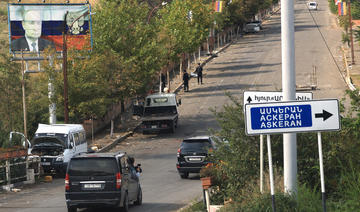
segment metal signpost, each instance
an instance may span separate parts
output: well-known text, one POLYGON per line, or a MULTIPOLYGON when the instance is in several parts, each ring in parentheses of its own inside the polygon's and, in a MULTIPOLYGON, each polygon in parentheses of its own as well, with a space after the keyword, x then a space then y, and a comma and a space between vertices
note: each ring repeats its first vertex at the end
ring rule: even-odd
MULTIPOLYGON (((245 104, 245 110, 246 132, 249 135, 267 134, 285 133, 318 131, 319 158, 321 181, 322 200, 323 210, 326 212, 325 186, 323 168, 323 162, 321 140, 321 131, 331 131, 340 130, 339 104, 337 99, 326 99, 322 100, 302 101, 294 101, 271 103, 245 104)), ((272 186, 271 193, 273 200, 273 209, 275 212, 275 202, 273 190, 272 170, 272 166, 270 158, 269 159, 270 178, 271 188, 272 186)), ((271 153, 270 137, 268 134, 268 145, 269 157, 271 153)))
MULTIPOLYGON (((282 92, 274 91, 245 91, 243 95, 244 99, 243 101, 244 105, 244 111, 245 109, 245 104, 264 103, 274 102, 278 102, 283 101, 283 94, 282 92)), ((264 164, 263 159, 263 146, 264 139, 262 133, 260 136, 260 192, 263 193, 263 168, 264 164)), ((310 92, 300 92, 296 93, 296 100, 301 101, 312 100, 313 96, 314 95, 310 92)))

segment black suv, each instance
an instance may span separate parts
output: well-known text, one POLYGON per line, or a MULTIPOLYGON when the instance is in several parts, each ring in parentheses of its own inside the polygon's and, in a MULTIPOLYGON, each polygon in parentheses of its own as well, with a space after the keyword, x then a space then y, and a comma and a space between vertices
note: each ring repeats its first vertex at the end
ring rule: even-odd
POLYGON ((69 212, 73 212, 77 211, 77 208, 82 208, 103 206, 120 207, 122 212, 123 211, 127 212, 130 203, 137 205, 142 205, 142 192, 138 176, 137 169, 140 165, 134 166, 134 158, 130 157, 124 152, 119 152, 117 153, 97 153, 83 154, 73 157, 68 164, 65 180, 65 195, 67 207, 69 212))
POLYGON ((208 152, 215 149, 215 137, 205 136, 196 136, 198 137, 193 137, 185 139, 181 142, 179 150, 178 148, 177 159, 178 161, 176 165, 178 171, 181 178, 187 178, 190 173, 199 173, 202 167, 207 165, 210 161, 207 161, 208 152))

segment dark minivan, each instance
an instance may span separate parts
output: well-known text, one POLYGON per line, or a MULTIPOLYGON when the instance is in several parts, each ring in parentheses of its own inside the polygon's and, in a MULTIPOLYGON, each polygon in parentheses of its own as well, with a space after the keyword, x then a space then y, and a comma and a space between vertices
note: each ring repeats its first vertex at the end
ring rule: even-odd
POLYGON ((68 212, 73 212, 77 211, 77 208, 100 207, 105 206, 116 207, 120 207, 122 211, 128 212, 129 204, 142 205, 142 192, 138 175, 136 171, 138 167, 134 167, 134 159, 130 157, 124 152, 119 152, 117 153, 95 153, 83 154, 73 157, 68 164, 65 180, 65 195, 68 212))
POLYGON ((210 161, 207 161, 208 152, 215 149, 215 142, 216 138, 209 136, 198 136, 184 139, 180 145, 180 148, 178 149, 177 158, 178 161, 176 165, 178 171, 181 178, 188 178, 189 173, 199 173, 202 167, 207 165, 210 161))

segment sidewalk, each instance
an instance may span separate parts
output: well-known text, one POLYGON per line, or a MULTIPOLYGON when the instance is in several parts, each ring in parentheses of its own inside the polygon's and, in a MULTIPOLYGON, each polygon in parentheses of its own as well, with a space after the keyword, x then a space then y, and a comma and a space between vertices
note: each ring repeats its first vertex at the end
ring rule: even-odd
POLYGON ((353 90, 355 89, 353 88, 359 89, 360 87, 360 47, 359 42, 358 42, 354 40, 354 45, 353 43, 354 49, 354 60, 355 64, 351 64, 352 62, 351 54, 351 50, 349 47, 349 50, 347 52, 347 61, 349 69, 350 81, 348 84, 350 89, 353 90))

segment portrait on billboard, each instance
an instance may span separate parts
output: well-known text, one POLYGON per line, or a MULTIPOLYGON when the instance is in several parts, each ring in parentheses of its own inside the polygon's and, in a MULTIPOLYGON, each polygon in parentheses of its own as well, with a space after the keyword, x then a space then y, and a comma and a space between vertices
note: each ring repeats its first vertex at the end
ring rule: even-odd
POLYGON ((68 49, 76 49, 78 50, 87 49, 91 50, 91 27, 90 8, 90 4, 70 4, 66 5, 62 4, 9 4, 8 8, 9 12, 9 40, 10 52, 15 53, 22 51, 27 52, 41 52, 48 48, 54 49, 59 52, 62 51, 63 41, 63 34, 67 35, 67 45, 68 49))
POLYGON ((23 20, 22 22, 22 26, 24 30, 25 35, 24 36, 17 39, 12 40, 10 45, 12 51, 22 51, 20 50, 35 52, 42 51, 46 48, 50 47, 51 48, 55 48, 55 46, 53 42, 52 41, 41 38, 42 26, 42 15, 41 11, 37 10, 22 10, 21 13, 23 20))

